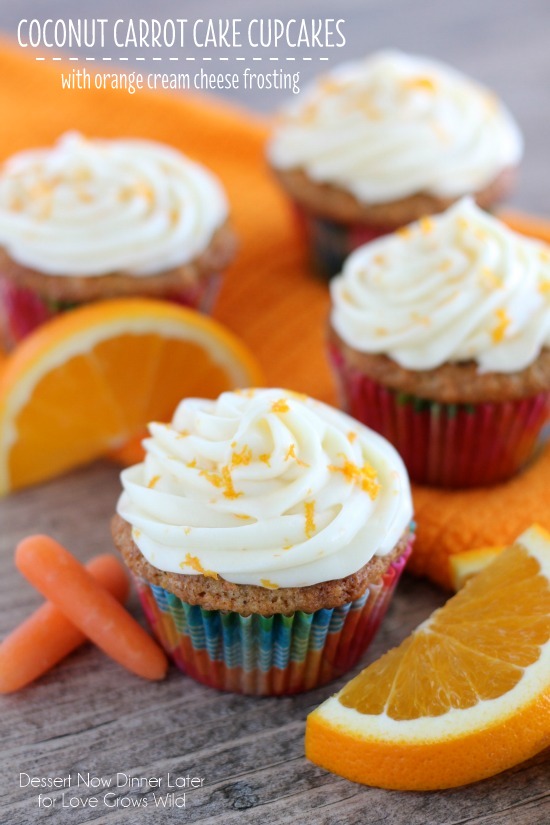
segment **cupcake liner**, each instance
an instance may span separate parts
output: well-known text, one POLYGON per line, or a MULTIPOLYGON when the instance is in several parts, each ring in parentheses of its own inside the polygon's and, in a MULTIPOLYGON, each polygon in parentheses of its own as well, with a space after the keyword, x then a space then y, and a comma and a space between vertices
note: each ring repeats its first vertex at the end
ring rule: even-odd
MULTIPOLYGON (((31 332, 49 319, 61 313, 78 306, 80 302, 61 301, 47 298, 32 290, 19 286, 12 279, 0 276, 0 347, 7 351, 11 349, 31 332)), ((172 290, 156 297, 195 309, 207 314, 211 311, 219 290, 221 276, 216 272, 207 275, 203 275, 197 283, 178 290, 172 290)), ((139 282, 136 281, 135 297, 139 295, 139 282)))
POLYGON ((494 484, 512 477, 528 460, 535 450, 539 436, 550 415, 550 392, 542 392, 531 397, 509 401, 468 404, 447 404, 424 399, 387 388, 345 363, 338 350, 333 350, 331 355, 339 381, 343 407, 353 416, 382 435, 392 443, 401 455, 411 478, 416 483, 449 488, 464 488, 494 484))
POLYGON ((344 261, 354 249, 378 237, 392 232, 394 228, 377 226, 357 223, 351 224, 341 223, 317 216, 306 211, 301 206, 296 205, 297 214, 306 236, 313 265, 318 274, 327 280, 341 272, 344 261))
POLYGON ((379 582, 371 585, 360 598, 337 608, 321 609, 311 613, 297 611, 291 615, 276 614, 268 617, 257 614, 245 616, 229 611, 208 610, 196 605, 190 605, 163 588, 138 577, 134 577, 141 604, 154 634, 178 668, 201 683, 217 689, 253 695, 285 695, 308 690, 336 679, 354 666, 372 639, 382 619, 411 550, 412 538, 407 548, 389 567, 379 582))

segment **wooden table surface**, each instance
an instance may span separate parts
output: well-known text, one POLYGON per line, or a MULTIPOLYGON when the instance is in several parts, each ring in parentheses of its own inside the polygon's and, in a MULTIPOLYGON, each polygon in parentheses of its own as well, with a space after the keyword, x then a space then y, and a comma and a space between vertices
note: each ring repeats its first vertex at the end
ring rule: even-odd
MULTIPOLYGON (((255 699, 220 693, 199 685, 172 669, 166 682, 152 685, 126 673, 89 645, 76 653, 38 683, 17 695, 0 698, 0 825, 116 823, 287 823, 315 825, 346 825, 378 823, 417 825, 547 825, 550 821, 549 755, 542 755, 499 776, 465 788, 433 793, 398 793, 358 786, 314 767, 302 756, 305 715, 339 687, 337 683, 294 698, 255 699), (196 777, 198 787, 186 789, 185 808, 154 806, 151 793, 116 786, 117 774, 163 779, 196 777), (80 807, 65 807, 59 790, 53 808, 39 807, 39 788, 20 787, 20 772, 34 777, 71 777, 71 786, 64 794, 80 807), (112 783, 111 808, 103 800, 105 789, 97 792, 75 784, 80 772, 112 783), (147 797, 149 805, 137 809, 123 806, 147 797), (94 795, 99 799, 97 808, 89 807, 94 795)), ((498 89, 518 116, 528 140, 521 185, 514 201, 527 210, 550 213, 548 176, 550 109, 548 104, 550 7, 548 0, 465 0, 459 3, 436 0, 366 0, 342 0, 336 14, 346 19, 346 59, 388 45, 444 58, 498 89)), ((46 532, 57 538, 83 560, 111 548, 108 523, 119 490, 118 471, 103 463, 0 501, 0 639, 41 601, 15 570, 12 559, 15 543, 29 532, 46 532)), ((398 642, 447 597, 428 583, 404 577, 384 623, 363 665, 398 642)), ((114 5, 117 16, 152 16, 149 0, 96 0, 93 11, 68 0, 24 0, 17 4, 1 3, 0 28, 13 32, 20 17, 74 15, 107 16, 114 5)), ((328 0, 266 1, 261 4, 262 16, 334 16, 336 9, 328 0)), ((234 15, 246 18, 259 13, 243 0, 232 0, 230 8, 220 0, 206 4, 193 0, 185 4, 185 17, 234 15)), ((268 111, 280 102, 277 96, 243 94, 239 102, 268 111)), ((159 18, 181 15, 181 4, 170 0, 156 0, 153 14, 159 18)), ((303 78, 314 72, 314 66, 304 66, 303 78)), ((140 615, 134 598, 131 610, 140 615)))

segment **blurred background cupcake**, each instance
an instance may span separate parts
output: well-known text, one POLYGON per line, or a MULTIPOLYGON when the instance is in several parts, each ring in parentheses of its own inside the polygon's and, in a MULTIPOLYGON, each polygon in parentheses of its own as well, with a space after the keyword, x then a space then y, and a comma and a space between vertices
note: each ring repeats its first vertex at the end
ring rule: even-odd
POLYGON ((212 687, 250 694, 284 694, 302 691, 335 679, 355 664, 375 633, 410 552, 412 504, 406 471, 393 446, 341 412, 306 397, 279 390, 249 390, 222 394, 216 401, 189 398, 180 404, 171 424, 151 424, 145 462, 122 472, 123 493, 113 525, 114 540, 136 580, 140 599, 153 631, 176 664, 191 676, 212 687))
POLYGON ((452 487, 468 487, 501 481, 513 475, 529 458, 550 412, 550 247, 517 234, 466 197, 441 215, 424 219, 356 250, 346 261, 342 274, 331 282, 332 302, 330 350, 346 410, 388 438, 399 450, 414 482, 452 487))
POLYGON ((10 158, 0 171, 0 340, 8 349, 46 319, 72 306, 97 299, 131 295, 164 298, 208 312, 216 295, 220 274, 235 256, 235 237, 228 223, 228 203, 219 181, 207 170, 167 145, 139 139, 91 140, 73 132, 63 136, 54 147, 25 151, 10 158))
POLYGON ((512 116, 492 92, 455 70, 439 62, 394 51, 382 51, 360 62, 343 64, 316 81, 282 113, 268 149, 268 157, 281 184, 294 201, 305 226, 316 270, 329 276, 339 272, 344 259, 355 247, 426 215, 441 212, 462 196, 470 193, 483 208, 490 209, 509 192, 522 151, 522 136, 512 116))

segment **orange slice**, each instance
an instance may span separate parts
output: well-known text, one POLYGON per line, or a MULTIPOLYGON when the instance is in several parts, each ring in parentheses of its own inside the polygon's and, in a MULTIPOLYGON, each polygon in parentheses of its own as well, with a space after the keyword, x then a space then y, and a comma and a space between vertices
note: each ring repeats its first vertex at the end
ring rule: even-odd
POLYGON ((458 553, 449 558, 450 572, 454 590, 457 591, 461 589, 469 578, 478 573, 494 560, 505 548, 502 546, 491 546, 458 553))
POLYGON ((308 717, 306 731, 306 754, 314 763, 354 781, 385 788, 403 790, 434 790, 466 784, 498 773, 534 755, 550 744, 550 533, 534 525, 500 555, 401 644, 368 667, 308 717))
POLYGON ((255 359, 239 340, 218 323, 195 312, 163 301, 132 298, 93 303, 58 316, 35 331, 7 358, 0 374, 0 494, 42 481, 90 461, 123 444, 152 420, 168 420, 177 403, 184 396, 215 397, 224 390, 263 384, 262 373, 255 359))

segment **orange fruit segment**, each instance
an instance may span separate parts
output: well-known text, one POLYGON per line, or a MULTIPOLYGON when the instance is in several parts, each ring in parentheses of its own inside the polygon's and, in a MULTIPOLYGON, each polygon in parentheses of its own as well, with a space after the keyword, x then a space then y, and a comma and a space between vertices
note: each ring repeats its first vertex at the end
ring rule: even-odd
POLYGON ((494 560, 505 548, 502 546, 492 546, 490 547, 484 547, 458 553, 449 558, 450 574, 454 590, 457 591, 461 589, 469 578, 478 573, 494 560))
POLYGON ((388 652, 349 682, 337 695, 327 700, 308 717, 306 729, 306 756, 315 763, 346 778, 369 785, 398 790, 436 790, 466 784, 491 776, 536 754, 550 744, 550 533, 534 525, 475 577, 443 607, 438 610, 398 647, 388 652))
POLYGON ((0 494, 42 481, 97 458, 121 446, 141 431, 150 420, 169 420, 179 400, 186 396, 213 397, 226 390, 264 384, 258 362, 239 340, 218 323, 191 310, 158 300, 131 298, 93 303, 58 316, 38 329, 7 357, 0 374, 0 494))

